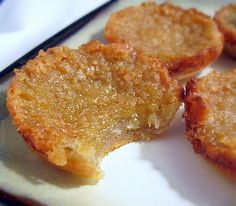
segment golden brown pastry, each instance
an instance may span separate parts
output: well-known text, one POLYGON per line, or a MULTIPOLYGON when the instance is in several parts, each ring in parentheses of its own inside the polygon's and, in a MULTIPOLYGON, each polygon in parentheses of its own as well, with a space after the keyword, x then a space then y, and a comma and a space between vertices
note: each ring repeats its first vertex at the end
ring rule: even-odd
POLYGON ((223 34, 225 39, 225 44, 224 49, 227 54, 235 58, 236 58, 236 4, 229 4, 221 9, 217 12, 216 13, 214 19, 218 25, 218 26, 220 30, 223 34))
POLYGON ((167 71, 160 62, 137 52, 127 45, 123 44, 115 44, 103 45, 96 40, 81 46, 77 51, 64 47, 52 48, 45 52, 41 51, 38 56, 31 60, 20 70, 16 70, 16 74, 8 90, 7 99, 7 105, 14 122, 28 145, 51 163, 55 165, 85 178, 97 179, 101 178, 102 173, 99 165, 103 157, 111 151, 134 140, 147 140, 156 136, 167 128, 179 107, 182 88, 175 80, 170 79, 167 71))
POLYGON ((185 111, 184 115, 186 123, 187 137, 193 145, 195 152, 200 154, 209 161, 214 163, 225 170, 229 171, 233 174, 236 174, 236 70, 225 73, 220 73, 215 71, 199 79, 191 79, 187 84, 185 102, 185 111))
POLYGON ((159 5, 153 2, 148 2, 140 5, 126 8, 113 14, 110 18, 105 29, 105 38, 110 42, 117 42, 128 43, 132 45, 137 49, 148 55, 155 57, 165 63, 169 70, 171 76, 178 80, 185 79, 197 73, 215 60, 221 53, 223 45, 223 36, 219 31, 216 24, 211 18, 195 9, 183 9, 170 3, 165 3, 159 5))

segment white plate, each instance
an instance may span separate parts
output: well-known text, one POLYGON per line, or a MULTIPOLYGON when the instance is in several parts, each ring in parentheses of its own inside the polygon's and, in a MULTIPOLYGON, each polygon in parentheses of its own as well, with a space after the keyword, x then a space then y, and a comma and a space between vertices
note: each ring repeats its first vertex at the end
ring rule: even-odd
MULTIPOLYGON (((87 205, 91 206, 96 205, 110 205, 114 206, 145 205, 152 206, 179 205, 230 206, 236 205, 236 188, 235 184, 223 176, 204 160, 193 152, 192 145, 186 140, 184 132, 185 128, 184 123, 181 118, 183 108, 179 111, 171 127, 163 134, 156 139, 149 142, 144 142, 132 143, 122 147, 111 153, 103 160, 102 165, 105 175, 103 179, 96 185, 84 185, 75 177, 65 172, 55 169, 43 162, 29 150, 16 130, 10 119, 6 110, 5 101, 6 95, 5 91, 6 87, 9 83, 9 79, 0 80, 0 188, 15 195, 32 199, 42 204, 59 206, 60 205, 87 205)), ((91 39, 97 39, 104 41, 102 36, 104 26, 109 16, 113 11, 121 9, 128 5, 138 4, 138 1, 119 1, 96 17, 98 18, 90 23, 74 36, 63 43, 72 47, 78 47, 81 43, 85 43, 91 39)), ((195 7, 211 15, 223 4, 228 2, 212 1, 191 1, 183 0, 174 2, 184 7, 195 7)), ((203 72, 205 73, 214 68, 218 70, 225 70, 236 66, 236 62, 224 56, 222 56, 218 61, 209 67, 203 72)))

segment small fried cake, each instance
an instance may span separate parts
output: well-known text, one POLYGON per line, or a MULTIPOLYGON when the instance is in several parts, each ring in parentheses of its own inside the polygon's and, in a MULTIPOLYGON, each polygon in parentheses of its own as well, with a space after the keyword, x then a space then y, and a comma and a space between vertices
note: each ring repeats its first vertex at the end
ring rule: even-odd
POLYGON ((166 129, 176 113, 180 105, 181 87, 175 80, 170 79, 168 72, 158 60, 141 55, 125 44, 114 44, 104 45, 95 40, 75 50, 64 47, 52 48, 45 52, 41 51, 37 57, 29 61, 21 70, 16 70, 16 74, 8 90, 7 99, 7 105, 14 122, 25 140, 32 148, 51 163, 82 177, 95 180, 102 177, 100 166, 101 159, 111 151, 125 144, 138 139, 145 140, 155 137, 166 129))
POLYGON ((214 163, 225 171, 229 171, 236 175, 236 100, 236 68, 233 71, 225 73, 220 73, 215 71, 199 79, 192 79, 188 81, 186 89, 185 106, 185 111, 184 115, 186 123, 187 137, 193 145, 195 152, 200 154, 209 161, 214 163))
POLYGON ((216 13, 214 19, 216 22, 220 30, 223 34, 225 39, 225 44, 224 49, 227 54, 235 58, 236 58, 236 4, 229 4, 221 9, 217 12, 216 13))
POLYGON ((111 15, 105 29, 105 38, 110 42, 117 42, 128 43, 132 45, 137 49, 162 61, 168 67, 169 73, 173 78, 180 80, 194 75, 216 59, 221 53, 223 46, 223 37, 214 21, 209 17, 195 9, 189 9, 185 10, 170 3, 165 3, 159 5, 153 2, 148 2, 140 5, 126 8, 111 15))

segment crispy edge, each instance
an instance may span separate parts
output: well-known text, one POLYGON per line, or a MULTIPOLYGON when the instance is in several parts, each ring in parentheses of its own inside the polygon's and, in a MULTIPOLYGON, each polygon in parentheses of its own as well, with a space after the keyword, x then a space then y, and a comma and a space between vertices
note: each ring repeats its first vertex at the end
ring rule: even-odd
POLYGON ((15 73, 12 81, 10 85, 7 90, 7 97, 6 102, 8 110, 16 127, 17 131, 23 138, 28 146, 33 152, 37 152, 44 160, 47 160, 47 156, 44 151, 41 150, 36 147, 32 137, 31 131, 30 133, 29 128, 22 124, 20 119, 16 116, 17 112, 15 107, 14 104, 14 99, 13 95, 18 86, 18 78, 19 78, 16 74, 21 71, 17 69, 15 69, 14 72, 15 73))
POLYGON ((232 7, 236 7, 236 5, 232 4, 229 4, 222 8, 218 11, 215 13, 214 20, 216 23, 219 29, 222 33, 224 37, 225 41, 224 49, 225 53, 234 58, 236 58, 236 31, 233 30, 229 28, 226 22, 224 22, 223 16, 225 15, 223 14, 230 12, 230 8, 232 7))
POLYGON ((190 77, 198 73, 208 65, 217 59, 220 55, 223 48, 223 43, 224 41, 222 36, 221 40, 221 44, 215 46, 204 50, 199 51, 199 52, 192 56, 184 56, 180 59, 181 58, 174 58, 166 63, 166 65, 169 71, 170 76, 178 80, 182 80, 190 77))
MULTIPOLYGON (((76 163, 78 162, 73 159, 67 159, 68 163, 64 166, 57 165, 53 162, 49 160, 49 156, 44 150, 37 148, 36 144, 32 136, 38 134, 33 134, 33 130, 22 123, 21 119, 16 115, 17 113, 16 109, 14 105, 14 93, 18 86, 18 83, 20 76, 16 74, 24 71, 22 70, 15 70, 15 75, 7 91, 7 106, 10 113, 12 117, 13 121, 17 128, 17 130, 21 135, 31 150, 36 153, 44 160, 53 166, 59 167, 63 169, 71 172, 82 177, 87 182, 92 183, 96 183, 103 175, 103 174, 98 165, 98 170, 93 170, 93 165, 88 164, 82 157, 80 166, 76 163), (78 173, 78 167, 80 171, 78 173)), ((135 53, 137 52, 132 50, 134 49, 128 45, 124 44, 118 44, 119 47, 116 53, 117 58, 122 58, 125 54, 121 51, 126 50, 133 55, 138 57, 144 59, 149 62, 149 63, 153 68, 157 64, 162 65, 157 59, 145 56, 141 53, 135 53)), ((183 99, 183 89, 178 82, 171 80, 166 69, 163 65, 163 68, 160 72, 160 79, 163 84, 168 87, 171 81, 175 84, 174 90, 179 100, 183 99)), ((104 45, 100 44, 99 45, 97 41, 93 41, 88 44, 82 45, 82 48, 92 53, 104 48, 104 45)), ((38 60, 41 60, 47 52, 40 52, 38 56, 34 59, 29 61, 32 63, 37 63, 38 60)), ((130 142, 123 142, 114 146, 113 150, 121 146, 130 142)), ((112 55, 109 50, 107 54, 112 55)), ((114 45, 112 45, 112 50, 114 45)))
MULTIPOLYGON (((55 167, 58 167, 64 170, 69 171, 74 174, 80 176, 80 179, 88 183, 95 184, 103 175, 103 174, 99 166, 95 167, 87 162, 85 160, 83 156, 79 156, 77 161, 74 160, 74 158, 67 157, 67 164, 62 166, 58 165, 54 162, 50 160, 48 150, 52 149, 54 145, 49 148, 48 149, 49 145, 44 144, 47 148, 45 151, 42 147, 38 148, 37 146, 38 142, 35 142, 33 136, 38 136, 37 132, 35 133, 27 125, 23 123, 21 119, 17 114, 17 112, 14 101, 14 92, 19 86, 18 82, 21 77, 17 74, 23 72, 22 68, 21 70, 17 69, 14 70, 15 74, 11 83, 7 90, 7 97, 6 101, 8 110, 12 118, 18 132, 23 138, 26 143, 31 150, 46 162, 55 167), (77 164, 80 159, 80 165, 77 164)), ((51 52, 52 49, 48 49, 46 52, 40 51, 38 55, 33 59, 28 62, 35 64, 42 59, 47 52, 51 52)), ((65 47, 56 47, 62 49, 65 47)))
MULTIPOLYGON (((183 80, 192 77, 198 73, 208 65, 216 60, 220 55, 223 49, 224 45, 224 37, 222 34, 219 42, 212 47, 201 50, 197 53, 191 56, 186 55, 181 57, 173 57, 166 62, 164 62, 165 66, 168 68, 169 74, 171 77, 177 80, 183 80)), ((109 43, 119 42, 120 43, 129 43, 125 39, 121 38, 115 33, 112 32, 111 26, 111 22, 115 19, 121 17, 126 13, 132 12, 133 7, 129 7, 112 14, 105 27, 104 35, 106 39, 109 43)), ((182 12, 186 12, 191 13, 191 15, 195 14, 201 18, 206 18, 210 20, 209 16, 193 8, 187 9, 187 10, 168 2, 159 5, 153 2, 145 2, 138 7, 143 7, 153 5, 153 6, 168 7, 177 11, 182 12)), ((153 56, 155 58, 159 58, 154 56, 153 56)))
POLYGON ((201 80, 193 78, 188 81, 186 87, 186 91, 184 101, 185 107, 185 111, 183 115, 185 119, 186 127, 186 136, 188 140, 192 143, 195 153, 200 154, 209 162, 215 166, 228 177, 232 178, 234 180, 236 177, 236 160, 233 156, 231 151, 229 150, 218 147, 215 147, 203 141, 202 142, 200 137, 204 137, 201 132, 204 126, 204 121, 207 117, 210 107, 206 104, 202 98, 198 93, 198 85, 201 80))
POLYGON ((227 23, 224 22, 223 15, 226 13, 230 12, 231 7, 236 7, 236 5, 232 4, 230 4, 225 6, 215 13, 214 20, 217 23, 218 27, 223 34, 225 39, 226 43, 228 43, 232 45, 236 45, 236 32, 231 30, 228 26, 227 23))

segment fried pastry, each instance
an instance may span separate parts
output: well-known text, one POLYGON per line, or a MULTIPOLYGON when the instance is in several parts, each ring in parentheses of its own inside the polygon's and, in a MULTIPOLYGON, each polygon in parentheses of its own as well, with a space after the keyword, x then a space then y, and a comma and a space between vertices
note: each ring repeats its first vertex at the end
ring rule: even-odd
POLYGON ((229 4, 221 9, 217 12, 216 13, 214 19, 216 22, 220 30, 223 34, 225 39, 225 44, 224 49, 227 54, 235 58, 236 58, 236 4, 229 4))
POLYGON ((124 44, 114 44, 104 45, 95 40, 75 50, 64 47, 51 48, 46 51, 40 51, 39 55, 25 65, 20 70, 16 70, 16 74, 8 90, 7 99, 7 105, 14 122, 25 140, 31 147, 52 164, 85 178, 96 180, 102 177, 100 163, 103 157, 111 151, 134 140, 146 140, 155 137, 166 129, 175 115, 179 107, 182 88, 175 80, 170 79, 167 69, 157 60, 143 55, 124 44))
POLYGON ((201 154, 206 159, 223 169, 223 171, 228 171, 232 174, 236 174, 236 96, 236 69, 226 73, 220 73, 215 71, 199 79, 191 79, 187 84, 185 102, 185 111, 184 115, 186 123, 187 137, 193 145, 195 152, 201 154))
POLYGON ((187 78, 197 73, 209 64, 213 62, 221 53, 223 46, 223 36, 219 31, 216 24, 211 18, 195 9, 183 9, 170 3, 165 3, 159 5, 153 2, 148 2, 140 5, 126 8, 113 14, 110 18, 105 29, 105 38, 110 42, 119 42, 132 44, 133 47, 146 54, 157 58, 168 66, 169 73, 172 77, 179 80, 187 78))

